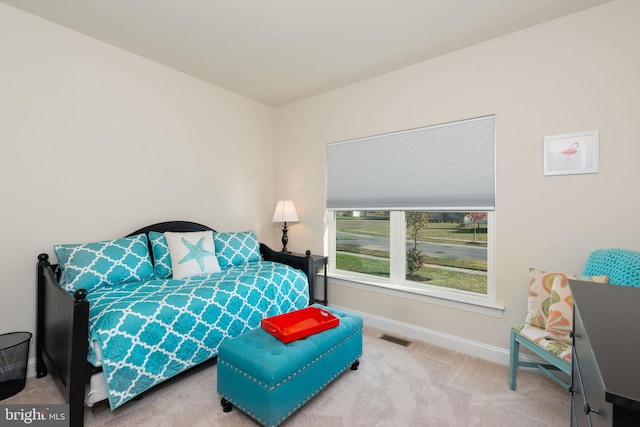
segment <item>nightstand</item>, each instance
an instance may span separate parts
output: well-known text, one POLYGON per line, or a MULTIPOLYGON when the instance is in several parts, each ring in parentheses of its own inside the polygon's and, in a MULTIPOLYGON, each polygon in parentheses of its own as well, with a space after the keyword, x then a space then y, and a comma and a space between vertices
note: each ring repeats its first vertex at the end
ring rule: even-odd
POLYGON ((302 257, 310 256, 311 261, 311 265, 313 272, 309 277, 309 281, 310 301, 321 303, 326 306, 328 305, 327 291, 328 283, 327 271, 328 261, 328 257, 321 255, 313 255, 308 250, 306 254, 292 253, 291 255, 302 257), (315 290, 318 277, 317 272, 322 269, 323 271, 324 282, 323 285, 323 299, 316 299, 315 294, 315 290))
POLYGON ((328 283, 327 266, 328 268, 328 257, 319 255, 311 255, 312 260, 313 264, 314 274, 314 301, 321 303, 325 306, 329 305, 328 304, 328 299, 327 295, 328 283), (323 299, 321 300, 315 298, 315 285, 317 282, 317 275, 318 269, 323 269, 323 299))

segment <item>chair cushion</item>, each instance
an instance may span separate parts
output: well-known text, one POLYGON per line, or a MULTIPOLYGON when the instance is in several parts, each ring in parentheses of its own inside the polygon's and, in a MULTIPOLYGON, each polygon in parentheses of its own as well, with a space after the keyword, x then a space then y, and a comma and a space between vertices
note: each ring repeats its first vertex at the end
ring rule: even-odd
POLYGON ((569 334, 573 327, 573 300, 568 281, 564 276, 558 275, 553 280, 551 296, 551 303, 545 329, 545 338, 562 341, 572 345, 572 339, 569 334))
POLYGON ((571 363, 572 357, 572 345, 562 341, 545 339, 545 329, 536 327, 525 323, 521 323, 513 326, 512 327, 518 334, 549 352, 557 356, 568 363, 571 363))
POLYGON ((607 283, 608 276, 580 276, 559 272, 548 272, 531 267, 530 272, 528 306, 528 311, 525 322, 531 325, 544 329, 547 323, 547 319, 549 315, 549 309, 552 303, 551 290, 554 278, 559 275, 563 276, 563 281, 574 280, 590 281, 602 283, 607 283))

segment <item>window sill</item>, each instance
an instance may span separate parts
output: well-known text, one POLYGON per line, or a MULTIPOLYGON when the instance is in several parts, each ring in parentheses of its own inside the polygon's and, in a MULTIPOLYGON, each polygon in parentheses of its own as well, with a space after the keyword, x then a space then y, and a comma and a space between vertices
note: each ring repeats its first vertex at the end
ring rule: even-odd
POLYGON ((486 296, 479 296, 471 295, 467 292, 458 292, 454 290, 444 290, 429 288, 421 288, 414 286, 372 280, 368 277, 360 277, 356 275, 344 274, 336 272, 332 272, 327 275, 331 280, 333 284, 364 290, 371 292, 399 297, 472 312, 500 318, 503 317, 504 307, 493 302, 486 296))

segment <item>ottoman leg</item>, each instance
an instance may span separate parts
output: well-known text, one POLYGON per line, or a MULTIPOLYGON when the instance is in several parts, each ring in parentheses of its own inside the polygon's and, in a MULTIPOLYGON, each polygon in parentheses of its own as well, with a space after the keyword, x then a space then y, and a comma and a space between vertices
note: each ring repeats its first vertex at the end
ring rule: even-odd
POLYGON ((223 408, 223 412, 229 412, 233 409, 233 405, 227 399, 223 398, 221 400, 221 404, 223 408))
POLYGON ((353 370, 357 370, 359 366, 360 363, 359 360, 355 360, 357 361, 353 362, 350 369, 353 370))

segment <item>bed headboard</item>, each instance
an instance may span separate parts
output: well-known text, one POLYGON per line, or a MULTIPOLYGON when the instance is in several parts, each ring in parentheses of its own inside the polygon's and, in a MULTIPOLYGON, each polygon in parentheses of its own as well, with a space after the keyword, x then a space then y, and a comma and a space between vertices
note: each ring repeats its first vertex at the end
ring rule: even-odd
POLYGON ((143 233, 147 234, 152 231, 163 233, 168 231, 171 232, 185 232, 214 230, 207 226, 198 223, 186 221, 168 221, 147 226, 131 233, 125 237, 132 236, 143 233))

